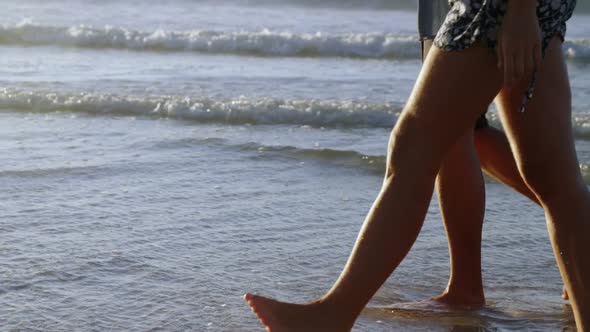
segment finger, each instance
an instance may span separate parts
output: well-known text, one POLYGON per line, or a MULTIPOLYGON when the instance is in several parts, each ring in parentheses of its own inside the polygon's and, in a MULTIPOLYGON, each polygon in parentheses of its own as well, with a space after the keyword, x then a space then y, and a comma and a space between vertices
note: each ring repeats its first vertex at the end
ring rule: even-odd
POLYGON ((511 87, 513 79, 514 68, 513 63, 514 62, 513 57, 510 53, 505 52, 503 57, 504 79, 504 85, 507 87, 511 87))
POLYGON ((542 49, 540 44, 538 43, 536 43, 533 52, 534 61, 534 65, 535 69, 536 69, 540 68, 542 60, 542 49))
POLYGON ((503 56, 501 51, 498 46, 496 49, 497 63, 497 67, 498 69, 502 69, 503 65, 503 56))
POLYGON ((503 57, 501 43, 501 37, 499 34, 497 41, 495 49, 497 58, 497 68, 500 69, 502 68, 503 64, 503 57))
POLYGON ((526 54, 525 53, 524 62, 524 72, 523 79, 527 79, 531 77, 535 69, 534 48, 526 54))
POLYGON ((514 68, 513 77, 515 81, 518 81, 522 79, 524 75, 525 67, 525 57, 522 51, 518 51, 515 55, 514 58, 514 62, 513 64, 514 68))

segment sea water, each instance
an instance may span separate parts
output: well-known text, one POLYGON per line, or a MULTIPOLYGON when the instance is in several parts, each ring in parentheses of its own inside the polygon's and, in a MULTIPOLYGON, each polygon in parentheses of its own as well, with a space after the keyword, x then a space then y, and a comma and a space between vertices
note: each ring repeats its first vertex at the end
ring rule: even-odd
MULTIPOLYGON (((261 331, 261 326, 241 298, 247 290, 294 302, 310 301, 325 292, 337 278, 349 254, 361 224, 381 186, 388 136, 420 70, 414 1, 188 1, 4 0, 0 28, 0 285, 0 329, 8 331, 261 331)), ((542 209, 502 185, 487 179, 487 205, 482 248, 484 281, 488 304, 480 310, 386 310, 387 305, 423 300, 443 292, 448 278, 448 247, 435 200, 432 204, 417 244, 356 322, 355 331, 574 330, 571 309, 560 297, 562 284, 548 240, 542 209)), ((573 124, 582 173, 590 181, 590 19, 583 4, 570 23, 564 47, 573 91, 573 124)), ((492 124, 499 125, 495 111, 489 114, 492 124)))

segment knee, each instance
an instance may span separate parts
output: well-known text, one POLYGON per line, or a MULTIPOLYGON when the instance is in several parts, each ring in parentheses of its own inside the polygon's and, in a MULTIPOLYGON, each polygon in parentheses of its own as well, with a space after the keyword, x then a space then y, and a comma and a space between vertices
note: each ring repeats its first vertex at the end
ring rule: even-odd
POLYGON ((534 167, 531 165, 520 166, 520 169, 523 179, 527 185, 531 190, 539 199, 543 201, 556 194, 558 187, 557 179, 553 176, 549 176, 542 168, 538 167, 534 167))
POLYGON ((525 182, 531 190, 543 204, 550 204, 553 202, 574 197, 586 190, 584 182, 580 175, 578 169, 573 172, 568 172, 557 168, 549 167, 544 163, 529 163, 520 166, 521 173, 525 182))
POLYGON ((425 125, 418 119, 410 114, 402 117, 391 133, 388 149, 387 172, 387 176, 391 176, 392 174, 409 173, 413 176, 430 176, 435 177, 438 171, 440 164, 440 158, 437 157, 438 154, 435 146, 432 142, 434 139, 425 125))

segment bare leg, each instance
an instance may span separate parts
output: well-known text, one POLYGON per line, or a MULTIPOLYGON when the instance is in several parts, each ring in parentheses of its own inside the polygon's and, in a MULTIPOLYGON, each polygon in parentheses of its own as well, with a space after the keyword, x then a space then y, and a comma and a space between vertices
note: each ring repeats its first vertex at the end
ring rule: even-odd
POLYGON ((330 291, 317 301, 306 305, 294 305, 246 294, 246 299, 270 331, 317 330, 343 331, 350 329, 360 312, 405 256, 414 242, 422 225, 431 196, 436 175, 444 157, 454 143, 471 128, 481 109, 490 103, 501 87, 502 76, 496 65, 495 56, 485 48, 473 47, 461 52, 448 53, 435 49, 431 51, 406 107, 393 132, 388 155, 389 175, 385 181, 383 187, 366 219, 344 270, 330 291), (453 110, 453 121, 449 121, 448 114, 439 110, 453 110))
POLYGON ((558 38, 554 38, 547 50, 544 61, 538 70, 536 92, 534 99, 528 103, 526 113, 518 112, 526 81, 511 90, 502 90, 498 98, 503 118, 519 170, 528 185, 544 207, 551 241, 560 271, 567 289, 579 331, 590 330, 590 244, 590 195, 580 173, 573 138, 571 123, 571 97, 567 72, 558 38))
MULTIPOLYGON (((462 187, 457 184, 453 185, 453 178, 460 177, 463 182, 473 183, 475 175, 469 174, 470 170, 465 168, 465 159, 470 150, 461 151, 458 143, 445 158, 437 179, 437 192, 442 201, 439 201, 448 238, 451 263, 451 277, 444 293, 431 299, 448 305, 471 306, 481 304, 485 301, 481 276, 481 258, 473 256, 480 253, 480 247, 481 235, 477 235, 481 230, 483 219, 478 216, 476 207, 467 211, 466 208, 478 206, 477 192, 469 191, 461 192, 462 187), (469 195, 475 195, 472 201, 467 203, 463 201, 469 195), (453 199, 461 196, 461 200, 453 199), (459 250, 451 250, 454 246, 459 250), (449 184, 440 186, 446 182, 449 184)), ((503 132, 492 127, 478 129, 474 131, 475 145, 481 166, 487 174, 517 191, 540 205, 539 201, 521 177, 507 138, 503 132)), ((567 291, 564 286, 562 297, 567 300, 568 296, 567 291)), ((465 148, 469 142, 463 142, 465 148)))
MULTIPOLYGON (((539 205, 541 205, 537 198, 524 181, 520 174, 512 153, 508 139, 502 131, 492 127, 478 129, 475 132, 475 143, 481 166, 488 175, 505 184, 527 197, 539 205)), ((564 285, 561 297, 565 300, 570 300, 567 291, 564 285)))
POLYGON ((477 306, 485 304, 481 270, 481 237, 485 206, 485 190, 480 166, 473 143, 473 130, 469 130, 453 147, 447 155, 439 171, 436 186, 440 207, 448 239, 451 267, 449 283, 444 293, 430 300, 449 305, 470 306, 477 306))
POLYGON ((507 185, 530 199, 539 205, 538 199, 526 184, 520 174, 510 147, 510 143, 504 133, 497 129, 492 127, 478 129, 475 132, 475 144, 481 165, 485 172, 497 180, 507 185))
MULTIPOLYGON (((451 262, 451 277, 444 293, 431 299, 448 305, 471 306, 484 303, 484 297, 480 265, 482 260, 463 253, 480 253, 480 242, 475 243, 475 239, 481 239, 481 236, 475 236, 475 232, 482 227, 479 217, 464 210, 466 206, 476 206, 476 202, 465 204, 460 204, 456 207, 459 211, 454 211, 453 207, 440 203, 449 242, 451 262), (465 250, 452 250, 452 242, 462 242, 461 234, 469 235, 463 240, 474 239, 469 245, 460 246, 465 250), (461 213, 465 214, 453 217, 453 213, 461 213), (450 211, 445 213, 445 208, 450 211)), ((524 181, 519 172, 506 135, 501 130, 491 127, 474 130, 475 145, 481 166, 488 175, 505 184, 540 205, 537 198, 524 181)), ((453 175, 446 176, 444 170, 461 170, 461 164, 457 165, 465 155, 458 152, 452 152, 459 147, 454 147, 445 160, 437 179, 437 190, 439 197, 467 197, 460 194, 460 188, 452 187, 452 182, 442 189, 438 186, 453 175)), ((565 286, 562 295, 563 299, 568 300, 568 295, 565 286)), ((467 179, 473 179, 467 171, 463 170, 464 174, 468 174, 467 179)), ((478 195, 476 192, 471 195, 478 195)), ((475 212, 475 208, 470 210, 475 212)), ((454 247, 459 248, 458 244, 454 247)))
MULTIPOLYGON (((439 171, 436 182, 436 189, 443 221, 447 234, 451 265, 449 281, 446 290, 441 294, 429 300, 455 306, 479 306, 485 303, 481 269, 481 237, 485 206, 485 190, 479 161, 475 152, 473 130, 469 131, 456 142, 445 157, 439 171)), ((427 55, 432 45, 432 40, 424 40, 423 45, 424 54, 427 55)), ((485 107, 479 112, 483 113, 485 107)))
MULTIPOLYGON (((486 173, 537 203, 540 204, 536 196, 528 187, 520 175, 507 138, 503 132, 492 127, 478 129, 474 131, 475 145, 479 159, 473 157, 473 138, 468 134, 457 142, 445 158, 438 175, 436 185, 441 210, 449 244, 451 263, 451 272, 448 285, 444 293, 433 298, 431 300, 449 305, 470 306, 485 304, 481 268, 481 232, 483 221, 483 211, 485 207, 485 193, 479 170, 480 164, 486 173)), ((432 40, 425 40, 423 46, 425 56, 432 46, 432 40)), ((564 287, 563 298, 568 299, 567 292, 564 287)))

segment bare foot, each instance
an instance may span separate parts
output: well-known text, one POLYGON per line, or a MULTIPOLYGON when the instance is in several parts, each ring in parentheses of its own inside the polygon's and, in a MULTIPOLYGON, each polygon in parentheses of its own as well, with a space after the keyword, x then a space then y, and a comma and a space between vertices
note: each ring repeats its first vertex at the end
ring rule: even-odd
POLYGON ((383 307, 383 308, 387 309, 409 311, 415 311, 436 312, 441 311, 445 312, 453 308, 445 303, 441 303, 428 298, 428 300, 419 301, 415 302, 407 302, 397 303, 383 307))
POLYGON ((280 302, 275 300, 247 293, 244 298, 267 330, 271 332, 285 332, 322 331, 341 332, 350 330, 354 321, 346 326, 342 325, 344 320, 340 317, 328 314, 321 308, 319 303, 314 303, 303 305, 280 302))
POLYGON ((416 302, 397 303, 386 307, 388 309, 419 311, 446 311, 456 309, 469 310, 482 307, 485 303, 485 300, 480 296, 458 296, 455 294, 445 292, 445 293, 429 299, 416 302))
POLYGON ((479 307, 485 305, 485 298, 482 293, 481 295, 461 294, 448 292, 445 292, 442 294, 425 301, 429 301, 453 307, 466 307, 470 308, 479 307))

